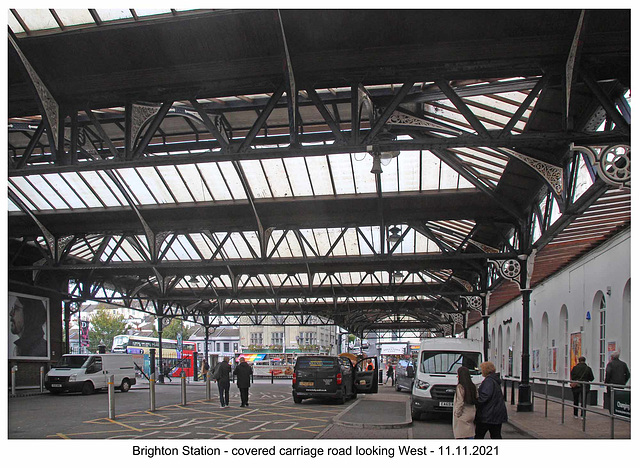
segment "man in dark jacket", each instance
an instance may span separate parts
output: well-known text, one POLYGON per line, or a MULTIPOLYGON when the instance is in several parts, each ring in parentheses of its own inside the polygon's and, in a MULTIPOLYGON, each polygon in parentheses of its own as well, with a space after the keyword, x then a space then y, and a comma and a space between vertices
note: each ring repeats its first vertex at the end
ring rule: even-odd
POLYGON ((483 439, 488 430, 492 439, 501 439, 501 425, 508 420, 507 412, 502 391, 500 386, 501 382, 500 376, 496 372, 495 365, 491 362, 482 362, 480 366, 482 374, 485 378, 478 389, 478 397, 476 405, 476 415, 475 420, 476 426, 475 439, 483 439))
POLYGON ((222 362, 218 363, 213 372, 213 378, 217 383, 219 392, 220 404, 221 407, 229 407, 229 399, 230 379, 231 367, 228 362, 230 357, 225 356, 222 362))
POLYGON ((233 374, 237 376, 237 385, 239 389, 241 398, 241 407, 249 406, 248 402, 249 396, 249 389, 251 381, 251 376, 253 373, 252 367, 246 362, 244 357, 240 357, 238 366, 234 369, 233 374))
MULTIPOLYGON (((586 363, 586 358, 582 356, 578 359, 579 363, 571 369, 570 380, 575 381, 579 381, 590 382, 594 380, 594 376, 592 370, 586 363)), ((580 384, 574 381, 574 386, 571 387, 573 395, 574 405, 574 418, 578 418, 578 407, 586 408, 586 397, 590 390, 590 385, 586 384, 580 384)), ((584 417, 584 408, 581 412, 581 416, 584 417)))
MULTIPOLYGON (((617 351, 612 353, 610 361, 607 365, 605 372, 605 383, 620 385, 625 385, 628 381, 630 377, 630 373, 627 364, 619 359, 620 353, 617 351)), ((607 389, 604 400, 604 409, 610 409, 611 395, 611 387, 607 387, 607 389)))

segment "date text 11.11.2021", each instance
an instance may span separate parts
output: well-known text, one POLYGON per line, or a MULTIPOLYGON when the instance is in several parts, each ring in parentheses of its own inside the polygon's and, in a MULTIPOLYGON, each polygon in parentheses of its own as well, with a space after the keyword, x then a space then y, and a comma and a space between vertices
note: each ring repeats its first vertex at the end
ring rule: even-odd
POLYGON ((485 446, 481 445, 477 446, 466 446, 441 446, 438 448, 439 454, 444 456, 448 455, 469 456, 485 456, 498 455, 498 446, 485 446))

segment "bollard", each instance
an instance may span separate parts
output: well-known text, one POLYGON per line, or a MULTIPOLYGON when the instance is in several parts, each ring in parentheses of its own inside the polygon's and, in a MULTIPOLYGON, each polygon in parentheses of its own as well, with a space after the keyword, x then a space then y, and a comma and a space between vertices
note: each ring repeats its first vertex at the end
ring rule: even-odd
MULTIPOLYGON (((609 410, 611 415, 611 419, 610 438, 614 440, 614 425, 615 421, 614 406, 614 397, 615 387, 609 385, 608 390, 609 388, 610 395, 609 410)), ((605 393, 605 397, 606 399, 606 395, 605 393)))
POLYGON ((583 418, 582 420, 583 432, 586 432, 586 426, 587 412, 586 410, 587 404, 586 400, 587 396, 586 389, 586 385, 582 383, 581 387, 582 395, 582 409, 583 407, 582 414, 583 418))
POLYGON ((44 366, 41 366, 40 369, 40 393, 44 393, 44 366))
POLYGON ((274 372, 275 371, 271 370, 271 384, 275 383, 274 382, 274 372))
POLYGON ((548 415, 548 380, 545 380, 545 419, 548 415))
POLYGON ((153 412, 156 410, 156 403, 155 382, 156 384, 155 376, 155 372, 154 372, 150 374, 149 385, 150 407, 150 411, 153 412))
POLYGON ((115 394, 114 379, 114 375, 110 375, 108 379, 108 419, 115 419, 115 394))
POLYGON ((186 384, 186 376, 184 371, 182 371, 180 375, 181 381, 181 403, 182 407, 187 405, 186 384))
POLYGON ((16 374, 18 369, 17 365, 14 365, 11 369, 11 388, 12 388, 11 392, 12 396, 16 396, 16 374))
POLYGON ((205 378, 205 399, 207 400, 211 400, 211 395, 210 378, 210 374, 211 373, 207 372, 205 378))

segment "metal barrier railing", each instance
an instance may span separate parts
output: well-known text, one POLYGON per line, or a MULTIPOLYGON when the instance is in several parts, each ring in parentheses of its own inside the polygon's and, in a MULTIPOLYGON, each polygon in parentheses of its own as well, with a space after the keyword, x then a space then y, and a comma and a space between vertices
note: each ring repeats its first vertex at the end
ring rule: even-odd
MULTIPOLYGON (((595 381, 591 382, 579 381, 561 379, 534 377, 529 377, 532 384, 537 382, 544 384, 544 393, 537 392, 531 387, 532 406, 536 398, 544 401, 545 409, 544 408, 545 417, 548 417, 548 403, 550 402, 561 405, 561 424, 565 423, 565 406, 570 407, 582 413, 582 431, 586 432, 587 413, 606 417, 610 419, 610 435, 612 440, 615 434, 614 429, 614 424, 615 420, 630 422, 630 418, 615 414, 614 407, 614 394, 615 390, 631 390, 631 385, 625 385, 609 384, 595 381), (609 413, 603 413, 598 410, 588 408, 587 403, 587 386, 595 386, 606 387, 608 391, 605 394, 605 398, 610 398, 609 403, 609 413), (581 385, 581 406, 565 400, 565 389, 569 389, 572 394, 571 383, 575 383, 581 385), (553 383, 560 384, 561 394, 560 399, 549 396, 549 383, 553 383)), ((507 383, 511 383, 511 393, 510 404, 515 405, 515 395, 517 386, 520 382, 519 377, 503 377, 503 391, 505 402, 507 399, 507 383)), ((559 385, 552 385, 557 388, 559 385)))

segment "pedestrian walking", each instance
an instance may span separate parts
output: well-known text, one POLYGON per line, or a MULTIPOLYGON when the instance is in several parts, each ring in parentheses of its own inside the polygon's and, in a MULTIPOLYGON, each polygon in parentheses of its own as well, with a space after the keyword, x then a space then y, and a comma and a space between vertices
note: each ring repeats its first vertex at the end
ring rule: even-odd
POLYGON ((210 367, 206 359, 207 358, 203 358, 201 365, 201 376, 203 380, 206 380, 210 367))
POLYGON ((212 377, 217 383, 219 392, 220 404, 221 407, 229 407, 229 401, 230 379, 231 367, 229 364, 229 357, 225 356, 221 362, 216 365, 212 377))
MULTIPOLYGON (((582 407, 581 416, 584 417, 586 402, 585 400, 590 390, 590 384, 581 384, 577 382, 572 382, 570 385, 573 395, 574 413, 574 418, 578 418, 578 407, 582 407)), ((590 382, 594 380, 594 376, 591 368, 586 363, 586 358, 582 356, 578 359, 579 362, 571 369, 570 378, 573 381, 579 381, 590 382)))
POLYGON ((387 380, 386 378, 385 384, 387 384, 390 378, 391 380, 391 385, 394 385, 394 369, 392 364, 390 363, 389 362, 386 374, 387 380))
POLYGON ((171 368, 169 364, 165 362, 163 365, 163 367, 162 372, 165 377, 169 379, 170 382, 172 382, 171 375, 171 368))
POLYGON ((454 438, 459 439, 473 439, 475 435, 475 424, 477 396, 477 389, 471 378, 468 367, 460 366, 457 371, 458 381, 454 398, 453 415, 453 428, 454 438))
POLYGON ((488 430, 492 439, 502 439, 501 428, 502 424, 508 420, 507 411, 501 387, 501 380, 499 374, 496 373, 495 365, 489 361, 481 363, 480 367, 483 377, 485 377, 478 390, 478 397, 476 405, 475 432, 475 439, 483 439, 488 430))
POLYGON ((237 376, 237 385, 240 392, 241 400, 241 407, 249 406, 248 399, 249 401, 249 390, 251 382, 251 377, 253 373, 252 367, 246 362, 244 357, 239 358, 239 363, 233 371, 233 374, 237 376))
MULTIPOLYGON (((607 364, 605 372, 605 384, 625 385, 628 381, 630 377, 630 372, 626 363, 619 359, 620 352, 616 351, 611 354, 610 362, 607 364)), ((608 386, 607 388, 604 400, 604 408, 612 410, 610 407, 612 388, 608 386)))

